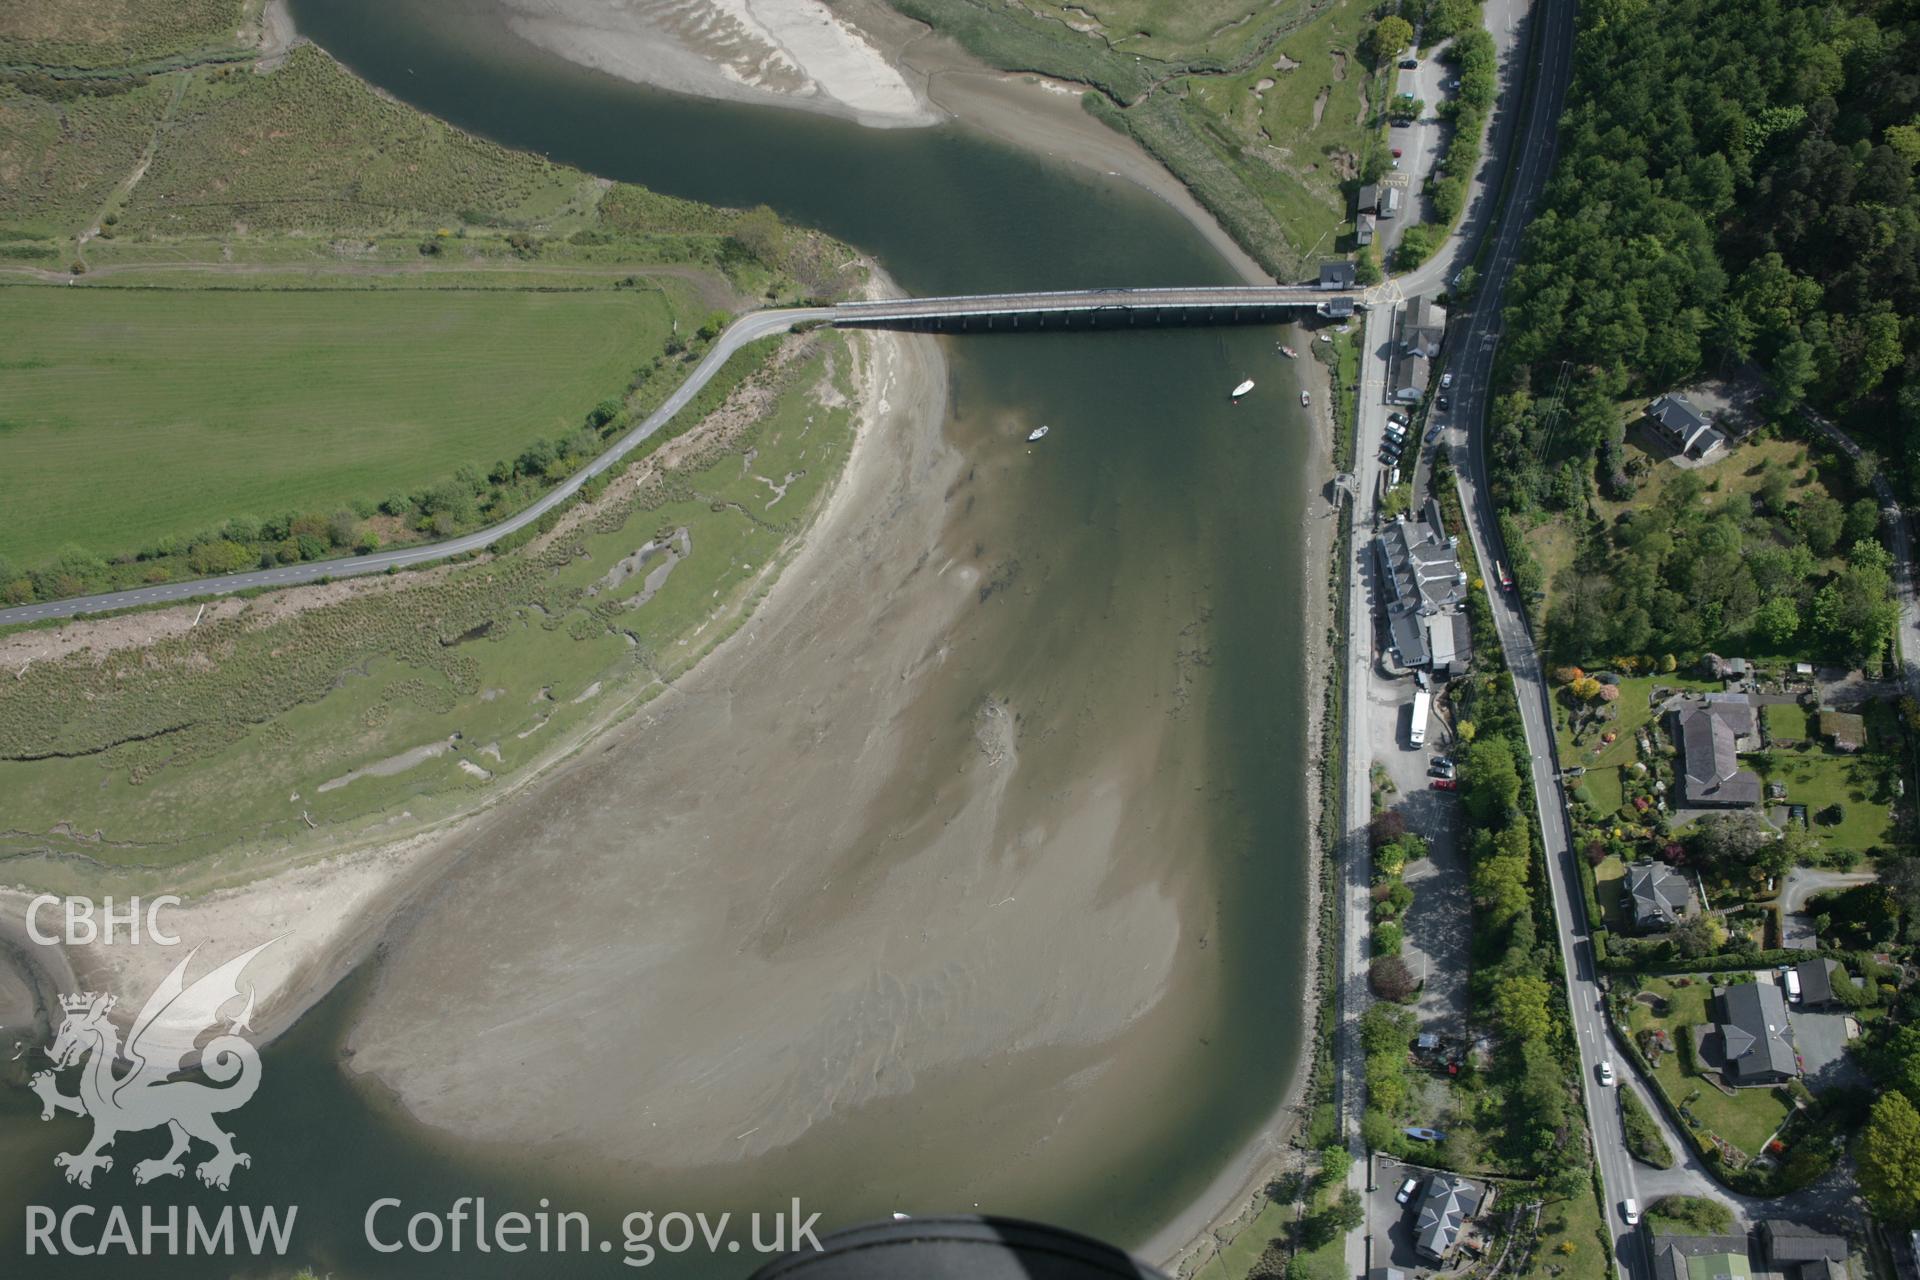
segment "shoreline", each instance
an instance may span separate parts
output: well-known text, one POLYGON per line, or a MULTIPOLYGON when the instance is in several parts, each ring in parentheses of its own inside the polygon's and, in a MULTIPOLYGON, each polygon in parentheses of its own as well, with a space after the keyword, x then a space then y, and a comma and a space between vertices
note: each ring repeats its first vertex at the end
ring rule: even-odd
MULTIPOLYGON (((14 877, 0 887, 0 975, 16 974, 30 987, 111 992, 129 1021, 164 974, 198 943, 213 942, 231 954, 293 933, 302 922, 312 935, 266 950, 247 972, 258 993, 254 1043, 262 1048, 284 1034, 382 946, 394 921, 428 894, 459 859, 467 838, 529 789, 541 785, 611 731, 646 709, 669 688, 636 680, 630 691, 475 806, 396 840, 362 832, 340 845, 277 861, 263 874, 235 883, 224 870, 228 855, 201 869, 196 885, 170 881, 163 888, 187 899, 166 914, 166 926, 183 945, 35 945, 24 931, 24 906, 47 887, 29 887, 14 877)), ((846 460, 820 508, 769 563, 769 582, 776 587, 834 510, 862 466, 871 467, 876 453, 868 444, 877 421, 891 409, 881 391, 881 370, 894 368, 910 335, 867 331, 868 353, 860 358, 859 413, 846 460)), ((92 883, 67 887, 85 896, 159 891, 153 869, 90 867, 76 874, 92 883)), ((670 453, 663 451, 627 464, 601 501, 617 499, 670 453)), ((709 663, 752 629, 741 626, 697 660, 685 675, 709 663)), ((549 537, 558 536, 598 508, 577 508, 549 537)), ((944 388, 944 360, 930 342, 926 357, 944 388)), ((698 426, 669 444, 684 451, 701 440, 698 426)), ((748 621, 762 620, 772 593, 748 607, 748 621)), ((193 605, 142 617, 193 616, 193 605)), ((196 962, 189 981, 219 961, 211 957, 196 962)), ((882 272, 875 271, 875 287, 892 287, 882 272)), ((276 595, 251 603, 271 609, 276 595)))
MULTIPOLYGON (((1322 864, 1328 856, 1316 812, 1306 816, 1305 911, 1304 950, 1313 977, 1301 1004, 1303 1025, 1309 1031, 1274 1111, 1192 1203, 1152 1235, 1137 1251, 1174 1276, 1189 1276, 1213 1259, 1259 1209, 1265 1185, 1302 1159, 1293 1144, 1304 1122, 1316 1042, 1327 1029, 1317 1026, 1322 994, 1334 976, 1320 971, 1323 892, 1322 864)), ((1306 332, 1292 325, 1303 339, 1300 358, 1293 361, 1299 385, 1313 394, 1313 460, 1302 472, 1303 551, 1309 567, 1321 566, 1322 572, 1303 575, 1301 604, 1307 622, 1302 673, 1315 688, 1314 674, 1327 672, 1335 655, 1328 636, 1334 613, 1325 567, 1334 542, 1336 508, 1327 503, 1324 488, 1331 478, 1334 434, 1332 374, 1309 348, 1306 332)), ((1325 761, 1325 693, 1308 718, 1306 793, 1318 804, 1325 761)))

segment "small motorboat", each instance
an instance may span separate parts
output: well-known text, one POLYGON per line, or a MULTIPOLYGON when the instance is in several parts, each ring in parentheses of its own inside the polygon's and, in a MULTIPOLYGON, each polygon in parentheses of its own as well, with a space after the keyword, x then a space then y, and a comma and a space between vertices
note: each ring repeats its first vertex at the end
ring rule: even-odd
POLYGON ((1254 388, 1255 384, 1253 380, 1247 379, 1238 384, 1233 390, 1231 394, 1232 398, 1237 399, 1247 394, 1254 388))
POLYGON ((1300 394, 1300 402, 1303 407, 1309 406, 1311 402, 1310 392, 1303 389, 1300 394))
POLYGON ((1043 424, 1030 432, 1026 438, 1028 442, 1036 442, 1047 436, 1050 430, 1050 426, 1043 424))
POLYGON ((1279 349, 1283 355, 1290 359, 1296 359, 1298 355, 1297 351, 1293 347, 1283 345, 1279 349))

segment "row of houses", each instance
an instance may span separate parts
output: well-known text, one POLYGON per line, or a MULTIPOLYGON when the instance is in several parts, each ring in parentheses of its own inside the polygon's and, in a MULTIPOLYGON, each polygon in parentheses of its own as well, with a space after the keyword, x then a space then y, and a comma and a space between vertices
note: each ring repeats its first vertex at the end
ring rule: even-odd
POLYGON ((1385 620, 1389 646, 1400 668, 1429 670, 1445 679, 1465 672, 1473 656, 1470 623, 1464 608, 1469 593, 1468 580, 1458 560, 1458 538, 1446 535, 1437 501, 1429 497, 1417 522, 1404 517, 1389 523, 1373 540, 1380 589, 1377 596, 1385 620))
POLYGON ((1802 1224, 1769 1218, 1745 1236, 1672 1236, 1654 1233, 1651 1247, 1655 1280, 1850 1280, 1850 1244, 1845 1238, 1824 1233, 1802 1224))
POLYGON ((1377 231, 1377 221, 1395 218, 1400 211, 1404 193, 1401 188, 1369 183, 1358 188, 1354 213, 1357 245, 1364 247, 1372 243, 1377 231))

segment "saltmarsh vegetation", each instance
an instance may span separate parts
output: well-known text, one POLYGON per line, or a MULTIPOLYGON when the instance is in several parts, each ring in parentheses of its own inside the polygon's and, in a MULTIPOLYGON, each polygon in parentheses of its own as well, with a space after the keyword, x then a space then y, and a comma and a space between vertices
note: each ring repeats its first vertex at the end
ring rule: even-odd
POLYGON ((847 336, 822 331, 755 344, 729 364, 730 379, 675 420, 700 432, 644 464, 637 484, 619 480, 522 547, 425 575, 366 581, 294 613, 266 603, 141 647, 38 663, 0 684, 0 851, 70 851, 107 865, 167 866, 241 843, 289 845, 403 833, 470 806, 590 723, 675 678, 743 620, 841 469, 853 437, 853 349, 847 336), (451 743, 451 749, 392 768, 419 747, 451 743))
MULTIPOLYGON (((1376 6, 1357 0, 1259 2, 1243 0, 1042 0, 1015 7, 988 0, 891 0, 894 7, 953 36, 978 56, 1005 69, 1049 74, 1089 86, 1083 100, 1090 113, 1134 138, 1176 175, 1254 258, 1281 279, 1297 277, 1313 258, 1350 246, 1352 190, 1381 174, 1389 163, 1380 135, 1392 63, 1366 43, 1376 6)), ((1433 9, 1479 17, 1471 0, 1454 0, 1433 9)))

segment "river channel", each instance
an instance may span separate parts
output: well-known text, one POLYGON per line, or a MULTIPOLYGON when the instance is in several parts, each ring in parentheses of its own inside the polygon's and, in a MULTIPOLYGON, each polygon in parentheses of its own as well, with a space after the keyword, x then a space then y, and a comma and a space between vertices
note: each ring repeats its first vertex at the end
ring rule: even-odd
MULTIPOLYGON (((1101 907, 1146 887, 1177 926, 1138 939, 1167 976, 1152 999, 1096 1044, 1047 1040, 974 1046, 857 1106, 838 1108, 777 1148, 689 1167, 576 1156, 568 1143, 487 1145, 420 1123, 345 1058, 363 1006, 378 1004, 378 959, 267 1050, 261 1094, 227 1122, 256 1157, 231 1196, 173 1183, 135 1190, 115 1170, 111 1197, 67 1187, 50 1162, 75 1136, 71 1124, 40 1125, 36 1101, 16 1091, 0 1097, 0 1184, 8 1204, 298 1205, 290 1263, 345 1278, 621 1275, 622 1251, 526 1259, 474 1253, 378 1253, 362 1232, 367 1207, 383 1195, 441 1211, 458 1196, 486 1196, 501 1209, 583 1209, 612 1240, 628 1211, 767 1211, 796 1198, 827 1227, 903 1211, 986 1211, 1056 1221, 1137 1247, 1198 1199, 1272 1118, 1300 1058, 1307 986, 1307 731, 1321 683, 1305 662, 1306 602, 1321 580, 1307 558, 1309 425, 1274 328, 950 337, 939 340, 949 376, 944 444, 978 461, 979 477, 928 554, 975 561, 988 571, 953 659, 928 672, 913 714, 926 723, 926 760, 901 761, 883 824, 890 833, 936 825, 945 784, 974 748, 969 717, 988 704, 1018 711, 1021 780, 1007 820, 1044 846, 1051 803, 1097 777, 1127 777, 1087 898, 1101 907), (1246 375, 1262 389, 1237 407, 1226 392, 1246 375), (1045 449, 1024 450, 1026 427, 1052 424, 1045 449)), ((673 97, 590 72, 517 41, 485 4, 459 0, 295 0, 298 29, 377 87, 461 127, 596 173, 706 202, 770 206, 870 252, 904 290, 918 294, 1230 282, 1228 265, 1165 203, 1127 183, 1013 149, 959 125, 881 131, 811 114, 673 97)), ((616 769, 572 778, 565 802, 585 848, 624 816, 616 769)), ((211 1276, 206 1259, 149 1257, 136 1263, 36 1258, 25 1275, 211 1276)), ((1066 962, 1024 979, 1074 1008, 1097 1003, 1103 978, 1066 962)), ((955 992, 939 1016, 965 1018, 993 1004, 986 958, 951 975, 955 992)), ((695 1252, 655 1258, 648 1271, 744 1276, 752 1258, 695 1252)), ((561 1086, 533 1052, 520 1084, 530 1095, 561 1086)), ((661 1051, 696 1058, 711 1048, 661 1029, 661 1051)), ((20 1257, 19 1219, 0 1220, 0 1255, 20 1257)), ((285 1275, 289 1267, 250 1263, 236 1275, 285 1275)), ((1125 937, 1102 939, 1103 955, 1126 956, 1125 937)), ((844 926, 807 919, 795 936, 844 926)))

